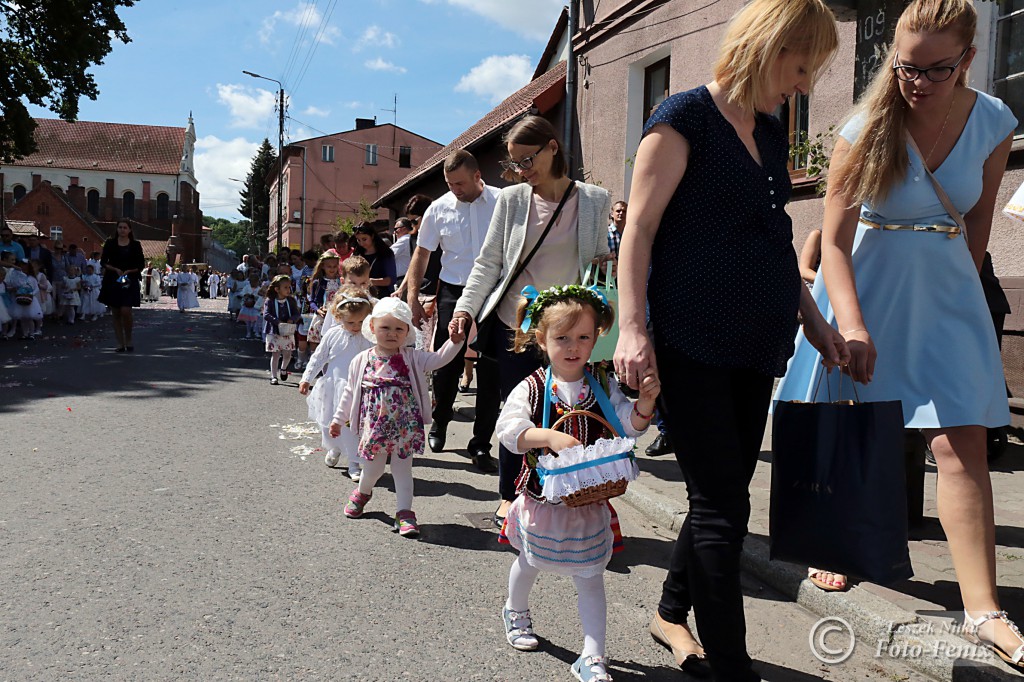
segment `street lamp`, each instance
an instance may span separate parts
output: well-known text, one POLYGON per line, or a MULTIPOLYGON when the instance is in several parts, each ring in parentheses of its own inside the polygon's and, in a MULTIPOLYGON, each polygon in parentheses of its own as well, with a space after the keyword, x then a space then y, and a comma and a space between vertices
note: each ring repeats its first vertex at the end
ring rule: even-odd
POLYGON ((249 71, 243 70, 243 74, 259 79, 267 80, 276 83, 279 87, 279 138, 278 151, 279 173, 277 188, 277 206, 278 210, 276 235, 278 240, 276 246, 279 251, 282 244, 283 210, 282 190, 283 188, 283 151, 284 129, 284 91, 283 84, 279 81, 275 79, 266 77, 249 71))
POLYGON ((252 194, 253 188, 248 180, 242 180, 237 178, 227 177, 228 180, 242 183, 249 193, 250 205, 250 227, 248 231, 249 238, 247 247, 249 251, 256 250, 258 254, 262 253, 262 249, 257 244, 255 228, 255 199, 252 194))

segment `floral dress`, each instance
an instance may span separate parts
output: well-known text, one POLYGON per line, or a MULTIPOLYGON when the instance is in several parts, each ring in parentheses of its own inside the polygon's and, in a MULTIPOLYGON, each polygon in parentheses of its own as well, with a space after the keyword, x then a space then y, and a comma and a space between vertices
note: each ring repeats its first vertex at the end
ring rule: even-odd
POLYGON ((388 357, 381 357, 371 351, 362 380, 358 457, 371 461, 377 456, 397 456, 402 459, 423 453, 425 440, 423 419, 414 396, 409 368, 400 352, 388 357))

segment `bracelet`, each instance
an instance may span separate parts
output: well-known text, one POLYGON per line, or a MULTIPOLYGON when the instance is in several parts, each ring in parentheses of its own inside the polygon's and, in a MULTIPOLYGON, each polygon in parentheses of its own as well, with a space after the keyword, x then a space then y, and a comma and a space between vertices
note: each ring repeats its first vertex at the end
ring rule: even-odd
POLYGON ((645 415, 640 412, 638 408, 638 403, 633 403, 633 412, 644 421, 649 421, 653 418, 654 414, 649 415, 645 415))
POLYGON ((848 330, 840 332, 842 336, 846 336, 847 334, 851 334, 857 332, 868 332, 868 330, 864 328, 856 328, 854 329, 848 330))

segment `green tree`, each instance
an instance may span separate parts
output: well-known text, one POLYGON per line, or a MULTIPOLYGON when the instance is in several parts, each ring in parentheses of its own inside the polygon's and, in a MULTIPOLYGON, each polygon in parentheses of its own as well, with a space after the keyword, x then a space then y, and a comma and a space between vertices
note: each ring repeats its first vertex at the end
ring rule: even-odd
POLYGON ((248 221, 233 222, 223 218, 216 218, 204 215, 203 220, 204 226, 211 228, 213 238, 227 248, 235 251, 238 256, 249 253, 250 225, 248 221))
POLYGON ((8 75, 0 79, 0 156, 5 163, 30 154, 36 149, 34 134, 36 125, 24 102, 50 109, 62 119, 72 121, 77 118, 80 98, 84 96, 95 101, 99 93, 93 74, 86 72, 91 66, 101 64, 112 48, 112 41, 131 42, 125 26, 116 12, 118 7, 131 7, 137 0, 46 0, 35 2, 19 2, 0 0, 0 69, 8 75))
POLYGON ((277 153, 265 137, 253 159, 246 179, 245 188, 239 193, 241 202, 238 210, 240 214, 250 219, 250 232, 246 247, 239 251, 239 255, 246 252, 261 253, 265 250, 269 233, 269 225, 270 191, 265 179, 277 165, 277 153))

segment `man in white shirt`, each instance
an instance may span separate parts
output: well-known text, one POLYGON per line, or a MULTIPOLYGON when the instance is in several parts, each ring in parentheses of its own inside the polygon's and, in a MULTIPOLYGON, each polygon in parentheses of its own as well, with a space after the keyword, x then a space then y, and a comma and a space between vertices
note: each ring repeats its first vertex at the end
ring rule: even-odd
MULTIPOLYGON (((405 279, 407 300, 414 313, 414 322, 418 327, 425 315, 419 300, 419 288, 431 254, 440 247, 442 251, 440 278, 436 302, 438 319, 433 344, 436 351, 448 337, 448 325, 452 318, 455 306, 468 280, 475 259, 481 251, 496 203, 499 190, 484 183, 476 159, 466 150, 458 150, 450 155, 444 165, 444 175, 450 191, 430 204, 421 221, 415 250, 405 279)), ((453 407, 464 365, 463 360, 465 352, 464 347, 456 359, 433 373, 435 405, 428 441, 434 452, 445 449, 447 427, 453 415, 453 407)), ((489 473, 497 470, 490 453, 490 442, 497 415, 478 415, 468 449, 473 462, 481 471, 489 473)))

